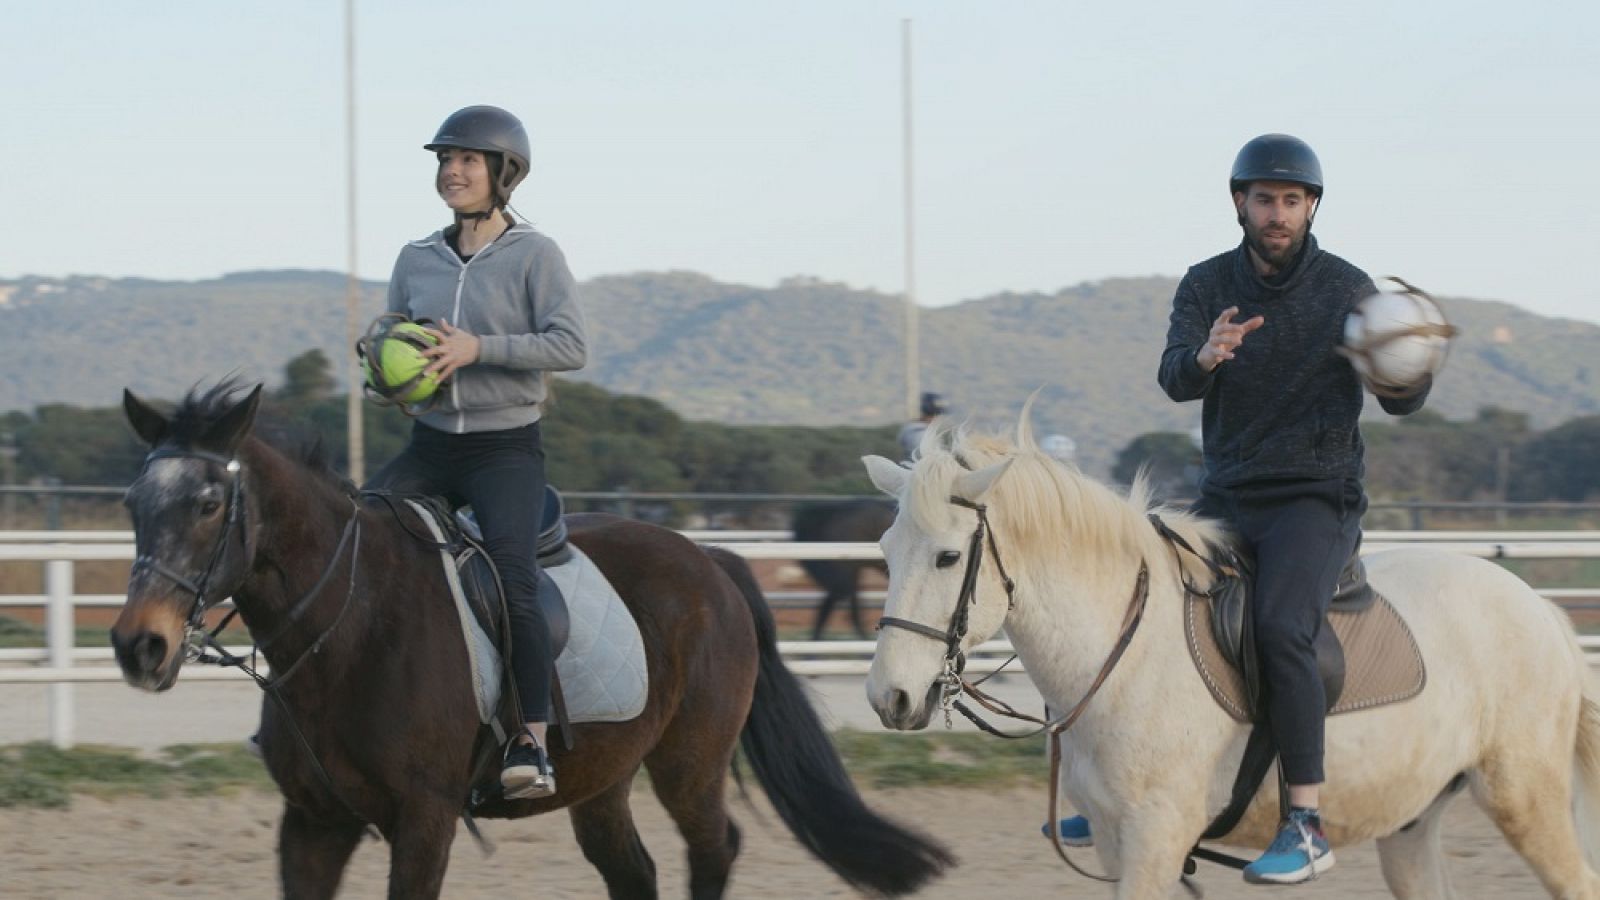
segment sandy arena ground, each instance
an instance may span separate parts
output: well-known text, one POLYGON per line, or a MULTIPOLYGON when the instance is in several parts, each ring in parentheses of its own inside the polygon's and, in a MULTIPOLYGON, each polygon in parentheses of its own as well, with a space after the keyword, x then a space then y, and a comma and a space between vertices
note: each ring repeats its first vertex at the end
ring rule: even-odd
MULTIPOLYGON (((275 839, 278 803, 272 795, 246 794, 202 799, 105 801, 78 797, 69 810, 0 810, 0 894, 9 898, 268 898, 276 896, 275 839)), ((931 898, 1108 898, 1106 887, 1088 883, 1064 868, 1037 832, 1045 802, 1042 791, 1018 788, 998 791, 916 789, 868 794, 875 806, 940 837, 962 857, 962 865, 916 896, 931 898)), ((603 898, 599 875, 582 859, 564 815, 531 820, 484 823, 498 851, 486 861, 464 829, 459 829, 444 894, 448 898, 603 898)), ((736 802, 734 811, 746 838, 728 896, 735 898, 816 898, 857 896, 794 843, 762 800, 759 814, 736 802)), ((1446 831, 1452 878, 1463 897, 1500 900, 1546 896, 1530 872, 1469 800, 1451 808, 1446 831)), ((1245 886, 1234 872, 1208 865, 1199 876, 1208 898, 1387 898, 1373 845, 1338 850, 1339 866, 1318 882, 1286 892, 1245 886)), ((688 893, 681 843, 660 806, 647 791, 636 795, 635 809, 645 843, 656 860, 664 898, 688 893)), ((370 840, 357 851, 340 895, 360 899, 385 895, 387 846, 370 840)), ((1079 860, 1092 865, 1092 853, 1079 860)))

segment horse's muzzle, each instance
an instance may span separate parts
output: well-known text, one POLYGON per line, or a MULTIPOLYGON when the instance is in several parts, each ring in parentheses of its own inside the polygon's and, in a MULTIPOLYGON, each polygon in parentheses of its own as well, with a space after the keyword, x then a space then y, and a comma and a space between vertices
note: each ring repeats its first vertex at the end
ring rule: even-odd
POLYGON ((180 622, 175 620, 167 627, 157 627, 144 616, 130 616, 126 606, 123 613, 110 631, 110 641, 126 682, 133 687, 156 692, 168 690, 175 682, 183 659, 182 650, 183 630, 180 622))
POLYGON ((933 683, 919 704, 905 691, 897 688, 887 690, 871 698, 872 705, 886 728, 905 731, 921 730, 927 726, 939 699, 939 685, 933 683))

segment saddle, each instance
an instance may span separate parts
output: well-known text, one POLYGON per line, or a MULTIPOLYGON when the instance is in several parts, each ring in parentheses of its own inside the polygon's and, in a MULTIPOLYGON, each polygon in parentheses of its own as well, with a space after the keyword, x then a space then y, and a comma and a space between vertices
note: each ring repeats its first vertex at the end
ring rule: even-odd
MULTIPOLYGON (((601 570, 578 548, 569 544, 560 495, 547 486, 537 552, 540 565, 539 601, 550 629, 554 659, 551 736, 570 751, 573 747, 573 723, 631 721, 644 709, 648 690, 648 675, 641 633, 629 610, 601 570)), ((502 586, 482 542, 478 524, 468 512, 451 515, 437 498, 408 497, 404 500, 432 537, 417 535, 439 550, 462 627, 481 726, 474 751, 474 787, 467 802, 470 810, 500 800, 499 751, 511 731, 520 727, 509 665, 511 651, 502 586)))
MULTIPOLYGON (((1210 593, 1212 636, 1225 662, 1242 675, 1245 686, 1244 706, 1246 712, 1260 707, 1261 689, 1258 654, 1251 624, 1250 605, 1253 594, 1255 559, 1246 554, 1229 551, 1231 565, 1224 565, 1224 570, 1237 573, 1214 584, 1210 593)), ((1365 567, 1360 558, 1358 545, 1339 577, 1330 606, 1330 613, 1358 613, 1372 606, 1377 596, 1367 581, 1365 567)), ((1343 646, 1333 628, 1324 624, 1315 641, 1317 661, 1329 713, 1335 707, 1344 687, 1346 662, 1343 646)))
MULTIPOLYGON (((1253 724, 1227 806, 1210 822, 1201 840, 1224 838, 1239 822, 1278 754, 1263 714, 1259 661, 1249 609, 1253 594, 1254 560, 1236 551, 1212 548, 1207 562, 1215 576, 1209 592, 1189 592, 1184 607, 1186 637, 1195 666, 1219 706, 1239 722, 1253 724)), ((1358 546, 1339 577, 1326 619, 1314 643, 1329 715, 1376 707, 1416 697, 1426 684, 1426 669, 1413 635, 1394 607, 1368 583, 1358 546)), ((1280 787, 1280 803, 1287 804, 1287 792, 1280 787)))
MULTIPOLYGON (((545 485, 544 502, 536 553, 539 565, 539 604, 549 625, 552 654, 558 657, 566 645, 570 632, 570 616, 564 595, 548 571, 570 561, 572 557, 564 515, 564 500, 554 487, 545 485)), ((501 587, 482 543, 482 533, 470 509, 457 510, 453 520, 461 546, 461 550, 452 553, 462 580, 462 586, 474 615, 485 632, 498 638, 502 632, 500 611, 503 606, 501 587)))
MULTIPOLYGON (((1419 650, 1408 628, 1390 603, 1369 585, 1358 546, 1340 575, 1323 628, 1319 630, 1315 643, 1319 673, 1322 679, 1328 716, 1405 700, 1420 692, 1427 678, 1419 650)), ((1185 605, 1185 627, 1191 654, 1200 673, 1219 705, 1241 723, 1260 721, 1262 684, 1249 607, 1252 598, 1255 564, 1253 558, 1233 550, 1214 550, 1212 560, 1222 574, 1204 596, 1191 596, 1185 605)))

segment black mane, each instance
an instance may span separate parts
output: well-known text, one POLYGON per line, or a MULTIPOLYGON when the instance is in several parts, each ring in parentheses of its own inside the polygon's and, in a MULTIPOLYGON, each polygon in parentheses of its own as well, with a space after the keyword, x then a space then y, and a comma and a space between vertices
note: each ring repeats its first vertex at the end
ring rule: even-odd
POLYGON ((164 440, 183 445, 193 445, 200 441, 217 422, 243 398, 238 395, 247 391, 248 387, 236 376, 228 376, 212 387, 203 391, 198 385, 190 390, 174 409, 164 440))
MULTIPOLYGON (((355 485, 336 469, 321 434, 288 423, 287 418, 278 414, 270 397, 265 399, 251 432, 258 439, 306 467, 312 474, 347 494, 354 493, 355 485)), ((245 384, 238 376, 228 376, 208 389, 192 388, 174 410, 165 440, 182 445, 193 446, 228 412, 236 405, 253 386, 245 384)))

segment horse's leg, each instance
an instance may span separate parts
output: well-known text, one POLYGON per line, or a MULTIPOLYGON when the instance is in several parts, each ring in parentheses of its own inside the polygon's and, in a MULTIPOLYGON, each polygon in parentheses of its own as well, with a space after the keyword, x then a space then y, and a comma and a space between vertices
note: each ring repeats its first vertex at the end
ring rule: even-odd
POLYGON ((1551 759, 1536 750, 1523 753, 1502 753, 1489 757, 1471 780, 1474 795, 1518 853, 1525 859, 1552 896, 1577 900, 1600 900, 1600 877, 1588 867, 1578 839, 1571 809, 1571 758, 1551 759))
POLYGON ((335 896, 346 865, 363 833, 363 826, 358 823, 341 822, 333 824, 313 819, 297 807, 286 804, 279 830, 280 875, 284 896, 293 900, 319 900, 335 896))
POLYGON ((1382 873, 1391 893, 1399 900, 1447 900, 1456 896, 1450 884, 1442 848, 1442 818, 1445 810, 1459 792, 1447 790, 1414 821, 1401 831, 1377 841, 1382 873))
POLYGON ((1119 877, 1115 891, 1115 900, 1156 900, 1169 897, 1180 879, 1193 836, 1203 828, 1204 811, 1198 807, 1187 817, 1177 810, 1149 808, 1140 811, 1136 817, 1119 824, 1119 840, 1113 841, 1108 853, 1102 853, 1102 861, 1120 868, 1119 877))
POLYGON ((658 896, 655 866, 634 825, 629 800, 633 778, 628 777, 583 803, 569 809, 575 835, 587 860, 600 871, 607 885, 609 896, 615 900, 654 900, 658 896))
POLYGON ((851 576, 848 597, 850 619, 856 636, 861 639, 868 638, 868 633, 863 626, 861 615, 861 603, 859 592, 861 576, 866 566, 857 566, 851 576))
POLYGON ((393 900, 407 900, 411 898, 434 898, 440 896, 454 836, 456 811, 448 804, 415 804, 398 818, 403 824, 391 837, 389 889, 388 896, 393 900))
POLYGON ((693 900, 720 900, 724 893, 730 870, 740 848, 740 831, 728 816, 724 800, 728 760, 713 760, 703 747, 677 747, 664 743, 649 757, 648 766, 655 793, 674 820, 687 845, 690 874, 690 895, 693 900))
POLYGON ((826 625, 834 607, 841 595, 832 588, 828 587, 819 605, 814 624, 811 640, 816 641, 822 640, 826 625))

